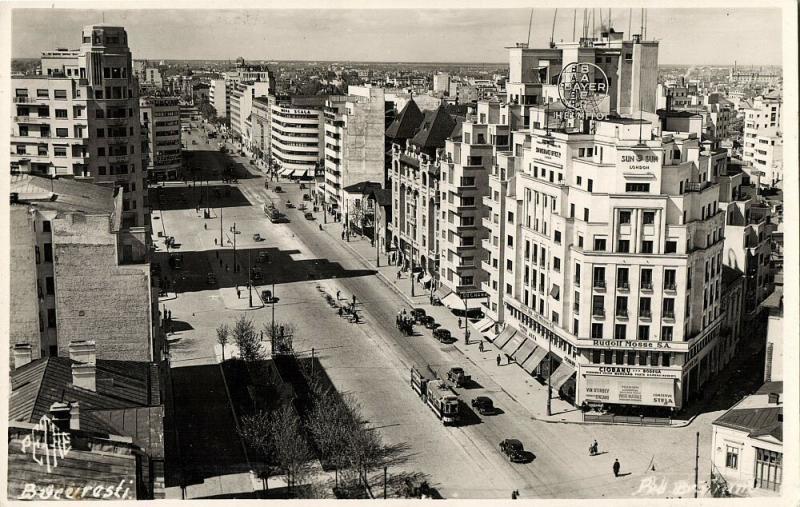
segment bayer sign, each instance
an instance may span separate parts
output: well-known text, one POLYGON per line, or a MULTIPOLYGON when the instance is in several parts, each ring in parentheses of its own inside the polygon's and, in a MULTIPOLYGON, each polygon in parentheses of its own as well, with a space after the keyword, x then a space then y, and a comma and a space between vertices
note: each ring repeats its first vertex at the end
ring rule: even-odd
POLYGON ((602 119, 604 115, 600 108, 600 104, 608 95, 608 79, 602 68, 590 63, 577 63, 573 62, 565 65, 559 76, 557 85, 560 100, 568 109, 586 118, 602 119))

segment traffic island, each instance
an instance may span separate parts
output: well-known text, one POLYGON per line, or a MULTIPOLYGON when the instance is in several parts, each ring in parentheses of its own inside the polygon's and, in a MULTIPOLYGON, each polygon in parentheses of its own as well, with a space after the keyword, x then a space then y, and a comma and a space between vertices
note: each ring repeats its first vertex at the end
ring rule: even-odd
POLYGON ((254 288, 252 291, 252 303, 246 287, 239 287, 238 292, 236 287, 224 287, 219 289, 219 293, 224 305, 227 309, 241 311, 262 309, 265 306, 262 302, 260 297, 254 288))

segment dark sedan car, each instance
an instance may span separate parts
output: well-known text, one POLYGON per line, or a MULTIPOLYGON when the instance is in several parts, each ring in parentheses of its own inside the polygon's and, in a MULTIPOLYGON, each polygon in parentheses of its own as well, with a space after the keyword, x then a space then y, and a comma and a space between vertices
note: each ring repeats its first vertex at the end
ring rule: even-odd
POLYGON ((489 415, 495 413, 495 408, 492 401, 489 397, 483 396, 478 396, 471 401, 471 406, 477 410, 481 415, 489 415))
POLYGON ((525 461, 525 452, 522 442, 516 439, 506 439, 500 442, 500 450, 508 457, 511 462, 521 462, 525 461))

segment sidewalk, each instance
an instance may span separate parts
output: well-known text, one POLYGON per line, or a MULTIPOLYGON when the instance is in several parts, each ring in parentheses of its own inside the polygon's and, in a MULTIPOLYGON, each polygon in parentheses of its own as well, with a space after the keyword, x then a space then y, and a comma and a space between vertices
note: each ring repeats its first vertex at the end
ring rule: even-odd
MULTIPOLYGON (((365 264, 378 272, 378 276, 396 292, 402 296, 409 306, 422 308, 446 329, 449 329, 457 340, 454 345, 473 366, 466 369, 476 377, 485 385, 488 378, 502 390, 526 409, 534 419, 550 422, 560 422, 583 423, 581 411, 569 403, 558 398, 556 392, 551 399, 551 416, 546 415, 548 388, 515 364, 507 364, 505 354, 488 342, 484 342, 484 352, 479 352, 477 336, 481 336, 475 328, 470 329, 470 341, 468 345, 464 342, 463 317, 461 329, 458 325, 459 318, 451 313, 447 307, 430 305, 429 291, 417 283, 414 289, 415 295, 411 297, 411 280, 407 272, 397 279, 398 266, 389 265, 387 256, 382 254, 380 260, 381 267, 375 267, 375 248, 370 243, 370 239, 351 235, 350 242, 343 241, 344 245, 365 264), (499 367, 495 359, 499 353, 502 360, 499 367)), ((337 240, 341 241, 342 224, 329 222, 323 228, 337 240)), ((426 336, 431 334, 430 330, 421 329, 426 336)))

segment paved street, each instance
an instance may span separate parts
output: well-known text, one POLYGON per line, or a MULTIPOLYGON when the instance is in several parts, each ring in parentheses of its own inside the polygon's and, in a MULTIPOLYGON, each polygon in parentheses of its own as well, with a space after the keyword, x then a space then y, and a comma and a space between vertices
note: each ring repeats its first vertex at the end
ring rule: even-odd
MULTIPOLYGON (((215 326, 238 316, 248 305, 246 289, 238 299, 235 288, 245 286, 248 258, 251 265, 258 252, 268 251, 269 262, 262 265, 265 284, 276 283, 275 318, 296 325, 295 350, 309 352, 312 347, 338 390, 356 394, 371 425, 379 429, 386 444, 403 445, 405 460, 390 468, 389 474, 410 473, 426 475, 445 498, 507 498, 515 488, 523 497, 570 497, 691 496, 691 492, 675 490, 676 484, 690 484, 694 477, 695 431, 700 431, 700 482, 709 475, 710 423, 720 412, 701 413, 688 428, 669 428, 593 425, 540 421, 547 391, 515 365, 496 366, 494 349, 479 353, 476 345, 440 345, 424 329, 418 336, 404 337, 393 326, 397 310, 408 306, 406 298, 390 286, 394 267, 374 268, 374 253, 366 240, 341 241, 339 224, 326 224, 320 232, 321 213, 312 221, 304 220, 302 212, 286 208, 285 201, 302 202, 298 184, 279 182, 286 192, 279 195, 264 189, 264 180, 254 172, 248 179, 242 173, 238 183, 231 185, 231 196, 221 197, 209 220, 196 210, 196 200, 154 212, 154 230, 175 238, 184 257, 184 270, 169 271, 163 240, 158 243, 163 275, 177 280, 178 295, 165 298, 161 306, 172 311, 177 331, 170 337, 173 368, 214 364, 215 326), (458 391, 467 402, 477 395, 489 395, 503 413, 488 417, 469 416, 470 424, 452 428, 442 427, 409 387, 409 369, 412 365, 443 370, 460 364, 473 376, 479 386, 458 391), (364 323, 354 325, 340 318, 325 300, 322 290, 349 299, 355 293, 364 323), (536 456, 531 464, 510 464, 496 448, 502 438, 518 438, 536 456), (264 218, 263 203, 272 202, 288 214, 291 223, 273 224, 264 218), (237 261, 242 272, 233 273, 233 234, 230 229, 234 223, 241 233, 236 236, 237 261), (614 478, 610 468, 616 457, 621 461, 623 477, 614 478), (594 438, 599 442, 601 454, 590 458, 587 449, 594 438), (667 490, 642 489, 642 484, 661 484, 664 480, 667 490), (207 273, 216 273, 217 285, 207 284, 207 273), (256 232, 266 239, 258 243, 252 239, 256 232), (223 248, 219 249, 221 211, 223 248)), ((199 140, 191 162, 212 178, 230 161, 199 140)), ((262 305, 254 293, 255 309, 247 311, 259 327, 271 319, 271 307, 262 305)), ((455 318, 437 306, 435 316, 457 335, 455 318)), ((169 192, 197 196, 199 191, 177 183, 168 183, 169 192)), ((570 419, 569 406, 553 399, 555 417, 570 419)), ((248 162, 237 157, 240 173, 248 162)), ((398 284, 408 292, 408 277, 398 284)), ((211 187, 224 188, 220 182, 211 181, 211 187)))

